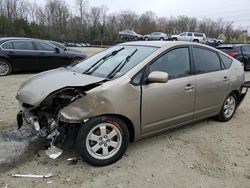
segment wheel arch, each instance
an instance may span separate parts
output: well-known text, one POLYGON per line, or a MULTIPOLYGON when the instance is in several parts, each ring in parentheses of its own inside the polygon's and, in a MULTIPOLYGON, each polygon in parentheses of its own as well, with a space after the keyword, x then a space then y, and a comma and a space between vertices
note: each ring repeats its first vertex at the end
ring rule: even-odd
POLYGON ((119 114, 114 114, 110 113, 112 114, 103 114, 98 116, 100 117, 107 116, 111 116, 116 117, 122 120, 126 125, 128 129, 130 138, 129 141, 132 142, 134 141, 135 134, 135 130, 134 125, 131 120, 127 117, 119 114))
POLYGON ((240 97, 240 91, 238 90, 234 90, 229 94, 234 93, 236 95, 237 101, 237 105, 239 103, 240 97))

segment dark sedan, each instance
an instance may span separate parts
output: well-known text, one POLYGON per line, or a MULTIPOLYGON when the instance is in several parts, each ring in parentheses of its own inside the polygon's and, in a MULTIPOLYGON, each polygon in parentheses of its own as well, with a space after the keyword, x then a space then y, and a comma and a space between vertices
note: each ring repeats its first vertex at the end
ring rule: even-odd
POLYGON ((47 41, 43 40, 27 38, 0 38, 0 76, 8 75, 13 72, 26 71, 42 71, 56 68, 69 65, 87 57, 79 52, 70 51, 66 51, 59 48, 53 44, 47 41))
POLYGON ((229 55, 240 61, 243 65, 245 70, 250 69, 250 44, 224 44, 226 45, 221 45, 216 48, 222 51, 223 51, 229 55))

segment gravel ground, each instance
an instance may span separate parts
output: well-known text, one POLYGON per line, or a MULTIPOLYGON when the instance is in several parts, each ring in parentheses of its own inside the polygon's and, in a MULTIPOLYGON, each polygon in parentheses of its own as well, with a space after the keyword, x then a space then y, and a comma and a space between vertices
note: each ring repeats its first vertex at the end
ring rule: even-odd
MULTIPOLYGON (((105 167, 93 167, 87 164, 83 161, 79 161, 74 165, 68 165, 67 157, 77 156, 77 153, 73 147, 65 147, 63 156, 53 161, 47 157, 42 149, 37 151, 35 156, 26 162, 4 173, 0 174, 0 187, 27 187, 118 187, 200 187, 204 188, 213 187, 217 187, 250 188, 250 93, 249 93, 235 115, 229 122, 221 123, 211 119, 204 120, 197 123, 170 131, 154 137, 130 144, 126 153, 122 159, 115 164, 105 167), (53 173, 57 175, 49 179, 14 178, 9 175, 16 172, 27 173, 53 173)), ((0 107, 0 127, 7 127, 16 126, 15 119, 16 112, 18 111, 17 103, 14 97, 17 89, 21 82, 32 74, 19 74, 0 78, 0 107)), ((246 72, 246 80, 250 80, 250 72, 246 72)))

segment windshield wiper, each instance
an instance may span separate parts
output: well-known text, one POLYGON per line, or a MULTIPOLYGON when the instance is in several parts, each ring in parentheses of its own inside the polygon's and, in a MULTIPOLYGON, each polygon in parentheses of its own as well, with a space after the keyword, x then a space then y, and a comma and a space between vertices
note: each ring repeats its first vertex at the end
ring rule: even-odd
POLYGON ((111 71, 107 77, 109 79, 113 78, 115 74, 121 70, 131 58, 138 50, 139 49, 135 49, 134 51, 123 60, 111 71))
POLYGON ((90 74, 92 73, 99 67, 110 57, 114 56, 118 53, 124 49, 126 48, 123 47, 117 50, 115 50, 105 56, 92 65, 92 66, 82 73, 85 74, 90 74))

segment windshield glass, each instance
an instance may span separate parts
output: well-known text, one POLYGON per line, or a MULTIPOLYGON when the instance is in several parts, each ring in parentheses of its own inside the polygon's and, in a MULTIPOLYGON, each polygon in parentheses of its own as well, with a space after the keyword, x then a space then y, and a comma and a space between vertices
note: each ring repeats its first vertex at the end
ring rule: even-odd
POLYGON ((99 53, 71 67, 72 70, 77 72, 79 73, 91 75, 99 77, 107 78, 111 78, 111 74, 113 79, 121 76, 138 64, 147 57, 153 53, 157 49, 156 47, 134 46, 115 46, 111 48, 110 48, 99 53))

